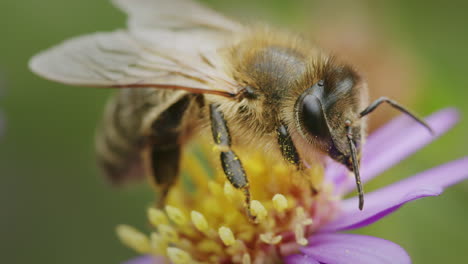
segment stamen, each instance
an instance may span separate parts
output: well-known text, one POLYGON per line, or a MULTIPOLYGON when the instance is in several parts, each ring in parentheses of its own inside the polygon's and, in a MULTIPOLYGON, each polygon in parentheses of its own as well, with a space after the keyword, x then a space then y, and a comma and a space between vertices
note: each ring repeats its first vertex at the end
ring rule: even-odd
POLYGON ((308 243, 307 239, 305 237, 305 233, 304 226, 301 224, 296 224, 294 229, 295 237, 297 243, 302 246, 306 246, 308 243))
POLYGON ((187 219, 183 212, 178 208, 168 205, 166 205, 165 209, 168 216, 170 220, 171 220, 178 225, 180 225, 181 226, 186 224, 187 223, 187 219))
POLYGON ((296 208, 296 216, 298 219, 302 219, 306 217, 305 215, 305 211, 303 207, 301 206, 300 206, 296 208))
POLYGON ((136 229, 130 226, 126 225, 118 225, 116 231, 118 236, 122 243, 140 253, 145 254, 151 251, 150 243, 148 237, 136 229))
POLYGON ((189 264, 193 263, 193 261, 190 255, 185 251, 175 247, 168 247, 167 250, 167 255, 173 264, 189 264))
POLYGON ((159 234, 161 235, 161 237, 169 242, 173 242, 174 243, 178 241, 179 239, 178 235, 174 228, 169 225, 168 225, 161 224, 157 226, 159 234))
POLYGON ((168 244, 166 240, 162 238, 160 234, 153 232, 150 236, 150 241, 152 252, 155 254, 165 254, 168 244))
POLYGON ((250 200, 249 213, 257 219, 250 222, 245 211, 245 198, 241 190, 235 189, 220 170, 213 179, 205 178, 207 169, 200 165, 197 158, 183 158, 190 166, 189 173, 203 175, 193 180, 195 192, 186 192, 186 185, 179 183, 172 188, 164 209, 147 208, 147 216, 154 231, 146 237, 138 231, 130 227, 119 227, 118 233, 124 243, 140 253, 166 257, 168 262, 175 264, 228 263, 248 264, 259 263, 276 263, 280 261, 279 254, 287 255, 297 251, 303 245, 307 245, 309 234, 313 234, 318 226, 332 218, 336 210, 336 202, 330 202, 331 197, 334 193, 326 183, 321 184, 323 175, 323 168, 311 166, 302 176, 280 162, 270 163, 261 154, 245 161, 245 168, 249 175, 251 182, 250 190, 256 200, 250 200), (318 186, 314 183, 319 183, 320 191, 315 197, 310 194, 311 187, 318 186), (270 187, 265 189, 265 183, 270 187))
POLYGON ((301 206, 296 208, 296 217, 298 221, 298 223, 304 226, 310 225, 313 224, 313 220, 305 214, 305 211, 303 207, 301 206))
POLYGON ((148 218, 151 224, 155 227, 156 227, 161 224, 167 224, 169 223, 166 215, 162 210, 153 208, 148 208, 147 212, 148 218))
POLYGON ((231 229, 227 227, 223 226, 218 229, 218 233, 222 241, 226 246, 230 246, 234 245, 235 241, 235 238, 233 234, 231 229))
POLYGON ((223 194, 223 190, 219 184, 213 181, 211 181, 208 183, 208 187, 211 193, 215 196, 221 196, 223 194))
POLYGON ((240 196, 238 196, 239 194, 235 188, 230 183, 226 181, 224 185, 224 193, 229 200, 229 201, 234 202, 240 196))
POLYGON ((195 155, 189 155, 186 159, 187 164, 187 168, 190 168, 190 178, 196 183, 196 187, 199 188, 206 188, 207 178, 206 176, 207 172, 204 167, 200 165, 203 164, 197 159, 195 155))
POLYGON ((242 264, 251 264, 251 258, 249 253, 245 253, 243 256, 242 260, 242 264))
POLYGON ((197 229, 198 230, 204 233, 205 233, 209 230, 209 226, 207 221, 203 214, 197 211, 191 211, 191 218, 192 222, 197 229))
POLYGON ((259 155, 254 158, 257 158, 252 160, 250 159, 245 159, 245 162, 243 163, 247 171, 249 171, 254 175, 259 175, 263 174, 266 170, 266 168, 262 162, 258 162, 259 160, 257 159, 261 159, 261 155, 259 155))
POLYGON ((313 223, 313 219, 309 218, 304 219, 301 223, 304 227, 305 226, 312 225, 313 223))
POLYGON ((261 203, 257 200, 252 200, 251 205, 251 212, 253 216, 255 216, 258 221, 261 221, 266 218, 266 217, 268 213, 262 203, 261 203))
POLYGON ((219 254, 223 252, 223 249, 219 243, 213 240, 209 239, 205 239, 198 243, 197 245, 197 249, 203 252, 213 253, 215 254, 219 254))
POLYGON ((284 212, 285 208, 286 210, 288 206, 288 204, 287 200, 285 196, 281 194, 275 194, 273 198, 272 199, 274 208, 280 213, 284 212))
POLYGON ((316 191, 320 191, 324 182, 325 168, 321 165, 315 165, 311 167, 308 172, 308 179, 311 185, 316 191))
POLYGON ((271 232, 267 232, 269 233, 260 234, 260 238, 264 243, 272 245, 275 245, 281 242, 282 238, 282 236, 281 235, 273 236, 275 235, 271 232))

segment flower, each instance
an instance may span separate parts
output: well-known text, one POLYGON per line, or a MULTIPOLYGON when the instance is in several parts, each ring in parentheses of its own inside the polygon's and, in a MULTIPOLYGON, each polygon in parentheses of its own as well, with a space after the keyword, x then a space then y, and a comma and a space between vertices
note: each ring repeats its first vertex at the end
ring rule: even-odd
MULTIPOLYGON (((305 177, 299 177, 282 164, 274 164, 259 155, 251 155, 249 159, 244 159, 246 170, 250 178, 252 195, 251 211, 257 218, 255 223, 249 221, 243 212, 242 194, 225 181, 221 173, 208 182, 203 167, 190 157, 187 161, 196 190, 187 191, 182 180, 172 189, 165 210, 150 208, 148 212, 150 223, 156 230, 148 236, 129 226, 121 225, 116 230, 124 244, 145 255, 126 264, 151 264, 164 263, 168 259, 173 263, 319 263, 336 264, 359 263, 369 264, 390 263, 412 263, 404 249, 392 242, 375 237, 338 233, 371 224, 399 208, 406 203, 423 197, 440 195, 443 189, 468 177, 468 157, 460 159, 426 171, 365 195, 366 203, 362 211, 358 210, 356 197, 342 200, 342 196, 354 189, 354 180, 344 167, 330 160, 325 167, 313 166, 305 177), (321 187, 318 194, 313 194, 304 178, 321 187)), ((361 170, 363 182, 367 182, 450 129, 458 121, 458 113, 452 109, 444 109, 426 119, 435 132, 435 137, 403 115, 370 136, 364 147, 361 170)))

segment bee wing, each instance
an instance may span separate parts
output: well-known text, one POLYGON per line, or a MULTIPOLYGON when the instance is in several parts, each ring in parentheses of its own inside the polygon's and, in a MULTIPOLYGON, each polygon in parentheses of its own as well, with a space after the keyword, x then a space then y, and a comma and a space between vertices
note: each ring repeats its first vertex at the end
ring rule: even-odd
POLYGON ((196 26, 211 30, 236 31, 242 30, 242 27, 239 23, 232 21, 210 9, 190 0, 112 0, 115 5, 129 15, 128 26, 131 30, 145 28, 187 29, 192 29, 196 26))
POLYGON ((215 28, 210 25, 222 17, 210 11, 185 0, 177 0, 172 8, 168 0, 113 0, 117 5, 129 14, 129 29, 105 33, 96 33, 71 39, 40 53, 31 59, 30 64, 32 71, 48 79, 72 85, 87 86, 116 87, 150 87, 176 89, 180 89, 198 93, 211 93, 230 97, 237 94, 240 90, 235 81, 223 71, 224 66, 222 57, 217 51, 227 45, 227 36, 229 31, 232 35, 232 30, 227 28, 215 28), (189 15, 189 19, 175 16, 176 6, 181 12, 188 13, 183 8, 182 3, 188 4, 190 8, 196 9, 198 13, 189 15), (213 14, 213 18, 197 18, 198 16, 213 14), (150 15, 153 10, 155 16, 154 20, 150 15), (159 21, 167 18, 173 21, 159 21))

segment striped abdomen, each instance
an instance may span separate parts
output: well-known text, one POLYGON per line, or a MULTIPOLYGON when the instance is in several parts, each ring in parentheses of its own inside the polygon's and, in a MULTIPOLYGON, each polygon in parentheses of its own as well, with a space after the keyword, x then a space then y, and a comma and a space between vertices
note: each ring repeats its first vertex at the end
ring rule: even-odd
MULTIPOLYGON (((98 163, 110 180, 114 183, 118 184, 130 179, 138 179, 143 177, 145 173, 142 154, 144 150, 153 148, 154 144, 153 139, 159 128, 154 126, 159 118, 174 104, 186 95, 186 92, 163 90, 146 88, 144 89, 122 89, 107 104, 102 122, 98 129, 96 137, 96 150, 98 163)), ((163 131, 164 127, 160 130, 163 131)))

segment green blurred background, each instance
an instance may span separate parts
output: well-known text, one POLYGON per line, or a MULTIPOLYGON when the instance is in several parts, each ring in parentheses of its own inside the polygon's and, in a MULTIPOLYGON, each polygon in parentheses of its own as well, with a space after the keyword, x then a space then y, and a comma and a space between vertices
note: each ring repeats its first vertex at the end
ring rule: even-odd
MULTIPOLYGON (((107 1, 84 0, 78 1, 50 0, 2 0, 0 5, 0 110, 6 120, 6 130, 0 141, 0 257, 2 263, 117 263, 136 255, 119 243, 113 230, 118 223, 126 223, 141 227, 145 227, 145 209, 153 197, 149 188, 142 184, 119 190, 113 189, 100 177, 94 162, 93 141, 94 130, 109 90, 71 87, 46 81, 33 75, 27 68, 27 60, 37 52, 70 37, 90 32, 109 30, 124 26, 125 17, 107 1)), ((400 72, 406 82, 387 92, 407 103, 418 112, 426 114, 447 106, 457 106, 465 118, 468 114, 468 83, 466 62, 468 62, 468 20, 466 16, 467 3, 462 1, 377 1, 355 1, 357 9, 340 1, 297 1, 220 1, 210 0, 210 5, 234 17, 250 20, 257 18, 279 25, 310 32, 319 42, 324 34, 331 36, 343 34, 334 25, 348 20, 359 20, 355 28, 359 32, 360 26, 373 28, 364 32, 364 46, 376 38, 374 54, 385 52, 400 54, 395 65, 372 77, 383 85, 399 77, 393 72, 400 72), (379 51, 379 44, 387 47, 379 51)), ((403 246, 417 263, 462 263, 468 259, 468 181, 447 190, 441 197, 424 199, 405 206, 396 213, 373 225, 357 232, 386 238, 403 246)), ((462 119, 461 123, 452 131, 371 183, 366 190, 371 190, 430 167, 467 155, 468 121, 462 119)), ((393 112, 386 107, 382 112, 393 112)))

